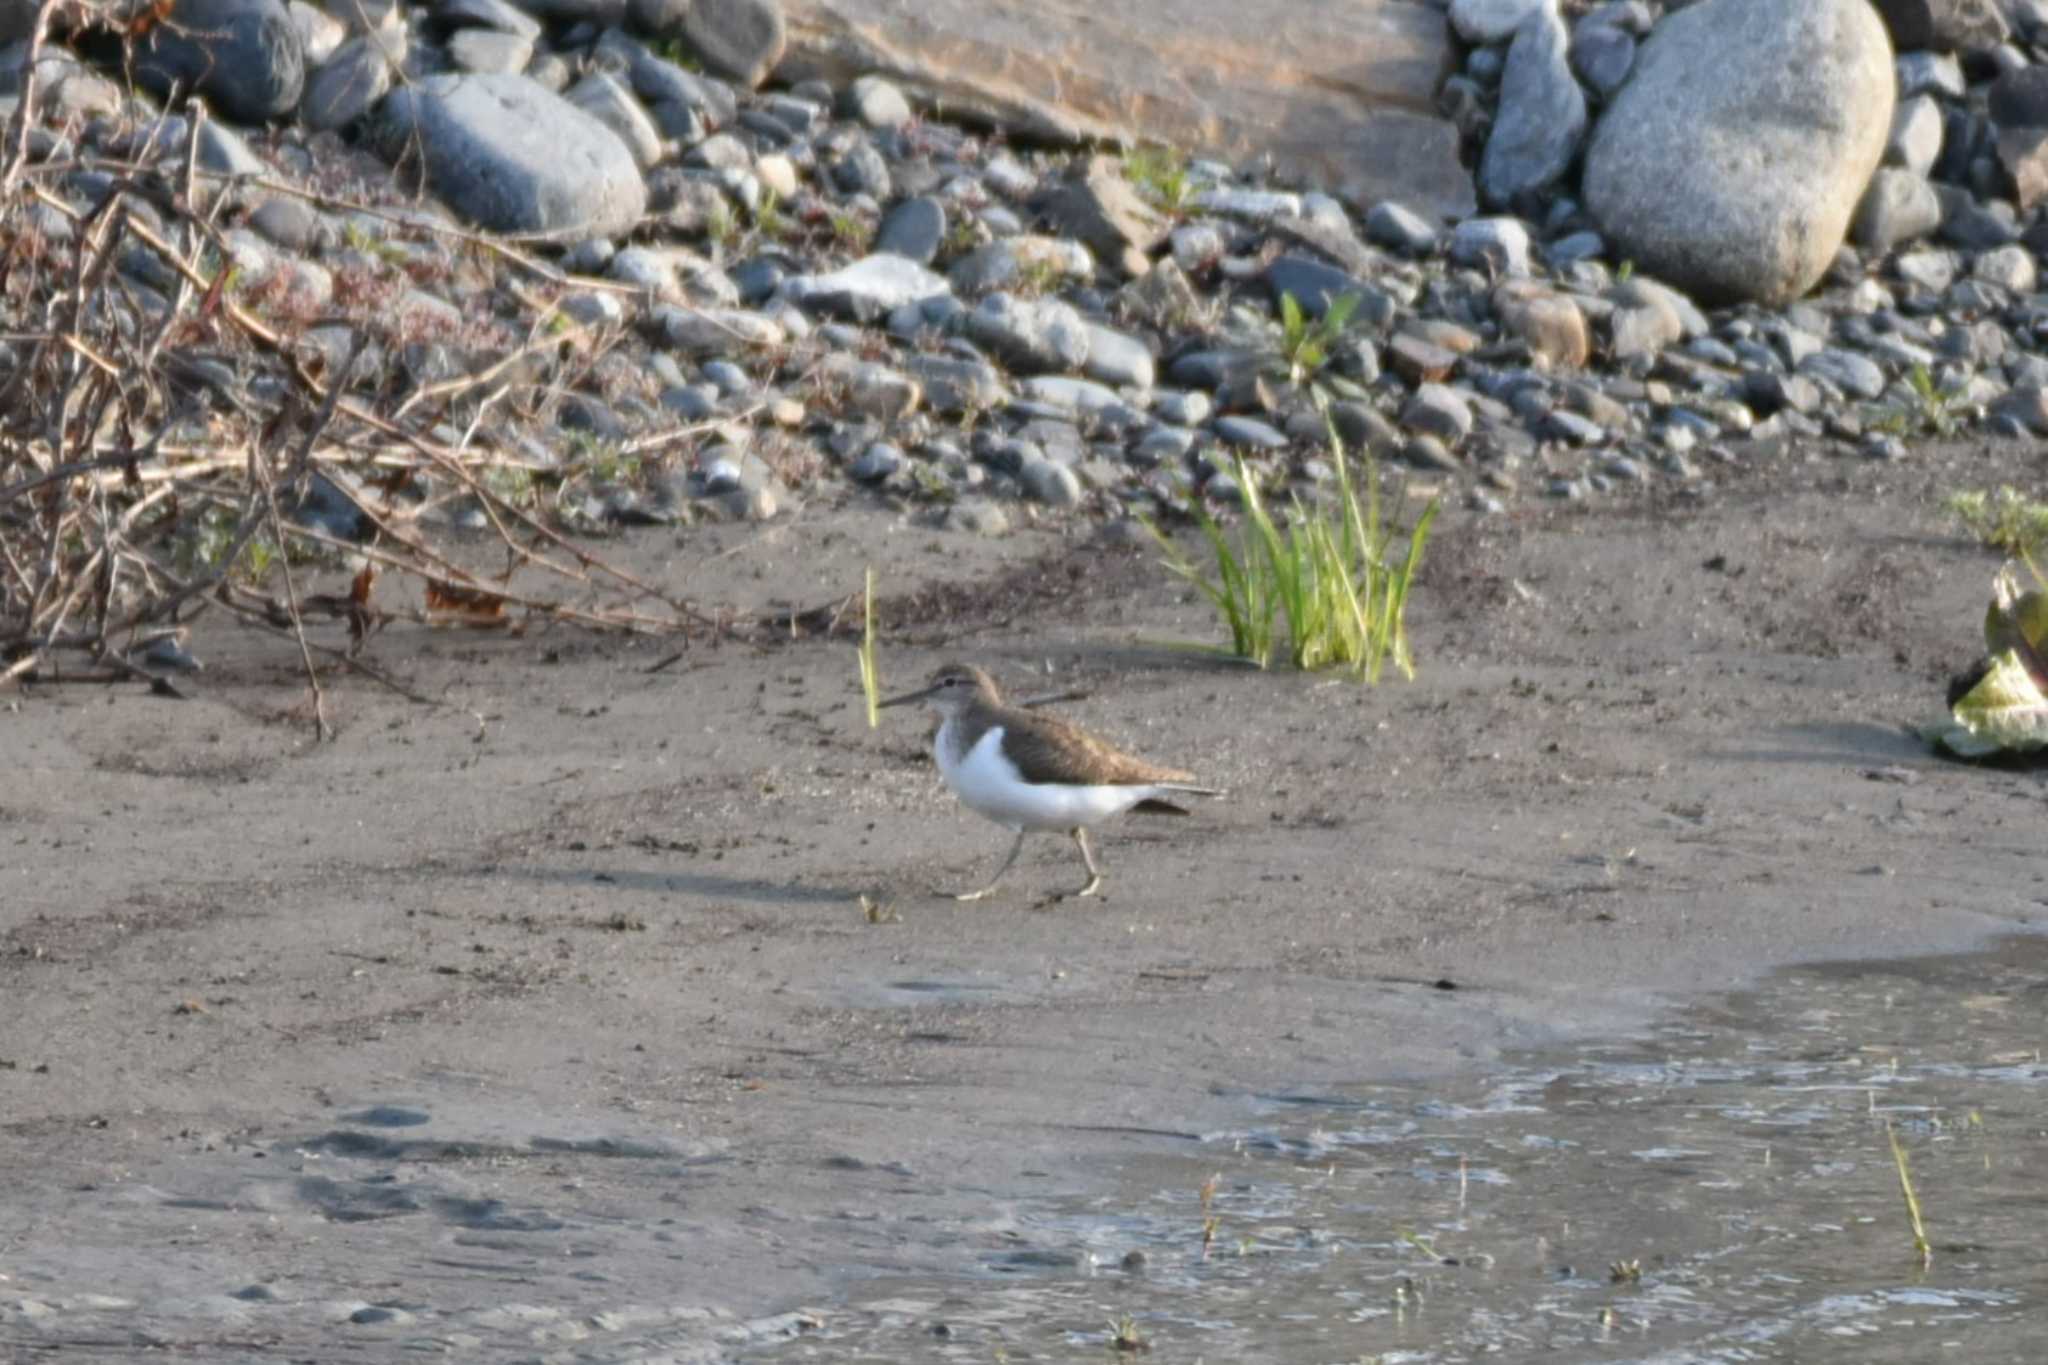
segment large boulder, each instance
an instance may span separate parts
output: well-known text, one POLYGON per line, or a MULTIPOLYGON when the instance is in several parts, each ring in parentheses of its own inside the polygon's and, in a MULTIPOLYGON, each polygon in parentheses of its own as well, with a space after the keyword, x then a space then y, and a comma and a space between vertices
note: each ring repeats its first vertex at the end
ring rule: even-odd
POLYGON ((422 159, 429 188, 462 216, 493 231, 586 236, 622 234, 637 223, 646 207, 646 188, 631 152, 606 124, 522 74, 438 75, 400 89, 383 100, 372 121, 374 141, 386 158, 402 165, 409 157, 422 159))
POLYGON ((917 102, 1037 138, 1067 142, 1159 142, 1239 161, 1269 154, 1280 169, 1340 189, 1362 205, 1392 198, 1440 217, 1463 217, 1476 207, 1472 179, 1460 163, 1457 128, 1432 112, 1439 88, 1458 60, 1442 6, 1410 0, 1347 0, 1341 4, 1277 0, 924 0, 783 0, 790 49, 776 69, 778 82, 820 77, 842 86, 863 75, 886 75, 917 102))
POLYGON ((1774 303, 1800 296, 1819 280, 1835 256, 1888 140, 1896 96, 1892 51, 1882 22, 1866 0, 1706 0, 1666 18, 1643 45, 1634 72, 1599 120, 1586 156, 1581 195, 1615 253, 1707 302, 1752 300, 1774 303))

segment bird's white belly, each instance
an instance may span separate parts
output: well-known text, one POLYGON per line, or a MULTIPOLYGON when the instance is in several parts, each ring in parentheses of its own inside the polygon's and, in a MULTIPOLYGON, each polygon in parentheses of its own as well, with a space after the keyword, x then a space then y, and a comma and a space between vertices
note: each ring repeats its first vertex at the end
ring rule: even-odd
POLYGON ((946 734, 942 732, 935 743, 935 756, 945 781, 963 803, 981 815, 1014 829, 1066 830, 1095 823, 1125 811, 1158 791, 1151 785, 1076 785, 1027 783, 1001 750, 1003 728, 994 726, 956 763, 946 734))

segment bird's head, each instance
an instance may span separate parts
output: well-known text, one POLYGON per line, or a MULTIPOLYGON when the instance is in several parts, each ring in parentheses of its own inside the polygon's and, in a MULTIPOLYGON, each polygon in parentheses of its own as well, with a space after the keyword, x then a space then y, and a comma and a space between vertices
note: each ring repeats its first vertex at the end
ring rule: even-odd
POLYGON ((924 702, 945 715, 955 714, 977 699, 989 704, 999 703, 1000 695, 990 675, 978 667, 961 664, 948 664, 935 671, 923 688, 879 702, 880 708, 924 702))

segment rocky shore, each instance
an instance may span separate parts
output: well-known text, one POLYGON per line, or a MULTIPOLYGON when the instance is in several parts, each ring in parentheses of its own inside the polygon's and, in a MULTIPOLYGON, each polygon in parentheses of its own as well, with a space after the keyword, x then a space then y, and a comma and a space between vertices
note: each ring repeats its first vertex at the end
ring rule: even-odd
MULTIPOLYGON (((1768 462, 1793 445, 1901 459, 1916 435, 1974 428, 2014 437, 2048 430, 2038 271, 2048 159, 2048 19, 2032 5, 1713 1, 1672 10, 1621 0, 1567 18, 1550 0, 1457 0, 1444 19, 1466 48, 1439 97, 1470 147, 1484 212, 1452 223, 1396 201, 1360 202, 1167 149, 1108 152, 1013 144, 1001 129, 956 126, 887 79, 777 84, 785 22, 771 0, 625 8, 474 0, 328 11, 278 0, 183 0, 129 21, 125 44, 87 23, 5 48, 0 103, 17 134, 8 220, 16 252, 71 261, 111 223, 119 327, 146 332, 190 282, 156 249, 181 211, 205 213, 186 268, 283 341, 271 354, 224 346, 180 361, 189 403, 156 433, 189 446, 223 417, 274 405, 283 360, 336 367, 358 333, 370 341, 355 384, 434 419, 439 439, 513 464, 495 491, 573 526, 776 515, 794 500, 857 487, 926 511, 934 524, 991 535, 1038 508, 1118 514, 1235 495, 1234 458, 1309 495, 1331 476, 1325 428, 1482 511, 1650 485, 1705 491, 1723 466, 1768 462), (171 203, 186 175, 204 194, 171 203)), ((337 449, 299 510, 342 536, 365 534, 358 511, 481 527, 491 499, 417 480, 395 489, 337 449)), ((0 372, 20 373, 29 338, 0 349, 0 372)))

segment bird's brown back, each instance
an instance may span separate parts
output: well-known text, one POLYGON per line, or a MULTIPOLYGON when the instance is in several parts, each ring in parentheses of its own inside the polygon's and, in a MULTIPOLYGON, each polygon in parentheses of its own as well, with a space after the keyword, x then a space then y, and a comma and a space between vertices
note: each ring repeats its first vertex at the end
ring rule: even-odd
POLYGON ((1107 785, 1141 785, 1157 783, 1194 783, 1194 774, 1153 764, 1122 751, 1058 717, 1005 706, 998 722, 1005 728, 1005 749, 1026 782, 1107 785))

